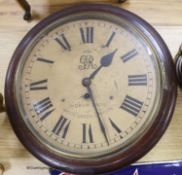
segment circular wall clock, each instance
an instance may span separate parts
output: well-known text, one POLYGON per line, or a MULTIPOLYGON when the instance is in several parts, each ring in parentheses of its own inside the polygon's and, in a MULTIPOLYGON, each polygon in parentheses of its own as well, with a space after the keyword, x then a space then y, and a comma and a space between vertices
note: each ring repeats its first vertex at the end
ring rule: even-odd
POLYGON ((137 16, 125 10, 108 5, 98 5, 88 4, 76 6, 63 10, 48 17, 33 28, 24 38, 16 49, 9 66, 6 79, 5 96, 7 110, 10 121, 16 134, 25 147, 36 157, 50 166, 63 171, 81 174, 95 174, 108 172, 116 170, 135 161, 148 152, 156 143, 167 128, 174 110, 176 99, 176 78, 174 65, 169 50, 157 32, 146 22, 137 16))

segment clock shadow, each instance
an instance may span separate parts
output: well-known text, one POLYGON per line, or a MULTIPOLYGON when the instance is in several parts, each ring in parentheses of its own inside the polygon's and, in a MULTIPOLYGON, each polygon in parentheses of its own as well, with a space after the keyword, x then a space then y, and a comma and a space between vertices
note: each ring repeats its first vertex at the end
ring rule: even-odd
MULTIPOLYGON (((50 15, 63 9, 74 5, 85 4, 95 3, 112 4, 116 4, 121 7, 122 6, 123 8, 123 4, 122 3, 118 3, 118 0, 102 0, 98 1, 94 0, 68 0, 70 1, 62 0, 54 0, 56 1, 48 0, 44 0, 43 2, 39 3, 38 0, 35 4, 33 1, 31 2, 27 1, 31 6, 32 20, 30 21, 39 21, 50 15)), ((127 2, 125 2, 124 5, 124 7, 126 3, 127 5, 127 2)))
POLYGON ((58 0, 54 1, 50 0, 47 0, 47 5, 49 13, 50 14, 51 14, 67 7, 81 4, 87 4, 94 3, 92 4, 98 3, 109 4, 113 4, 121 6, 122 2, 123 1, 123 3, 127 3, 128 2, 124 2, 128 0, 120 0, 120 2, 119 4, 119 0, 102 0, 98 1, 94 0, 68 0, 70 1, 62 0, 58 0))

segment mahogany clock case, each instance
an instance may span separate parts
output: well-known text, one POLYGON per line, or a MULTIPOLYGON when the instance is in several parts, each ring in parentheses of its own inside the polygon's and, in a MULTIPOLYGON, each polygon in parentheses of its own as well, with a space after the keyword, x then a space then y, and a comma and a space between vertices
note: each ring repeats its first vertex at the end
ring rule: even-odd
POLYGON ((177 88, 174 64, 170 53, 167 47, 164 42, 159 35, 149 24, 139 17, 123 9, 117 8, 110 5, 92 4, 88 4, 84 5, 80 5, 68 8, 52 15, 45 19, 34 27, 23 39, 17 48, 13 56, 8 69, 5 86, 5 99, 7 110, 8 115, 12 126, 16 134, 24 146, 36 157, 45 163, 49 165, 54 168, 59 169, 63 171, 82 174, 95 174, 109 172, 116 170, 129 164, 135 161, 145 155, 157 142, 161 137, 166 129, 171 119, 174 110, 176 99, 177 88), (132 145, 127 149, 124 152, 122 151, 102 159, 83 160, 79 159, 71 159, 71 160, 67 157, 61 157, 57 155, 57 154, 40 143, 32 133, 28 129, 18 111, 16 102, 14 89, 15 85, 15 76, 18 64, 22 55, 24 51, 28 45, 39 32, 45 27, 51 23, 56 20, 64 17, 82 12, 89 12, 87 11, 95 12, 99 11, 104 13, 111 14, 129 21, 131 23, 140 31, 144 33, 156 50, 158 55, 160 55, 160 61, 163 65, 163 67, 168 79, 165 81, 167 82, 166 86, 163 90, 162 102, 160 108, 160 110, 155 120, 152 125, 139 141, 132 145))

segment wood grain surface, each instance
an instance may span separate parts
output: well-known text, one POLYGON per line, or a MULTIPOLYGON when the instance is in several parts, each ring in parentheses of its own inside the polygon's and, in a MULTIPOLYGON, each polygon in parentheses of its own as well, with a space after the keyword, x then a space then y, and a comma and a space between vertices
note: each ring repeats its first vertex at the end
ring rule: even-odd
MULTIPOLYGON (((182 42, 182 1, 180 0, 132 0, 128 0, 125 4, 121 5, 115 4, 116 0, 100 0, 102 1, 92 0, 83 1, 77 0, 53 0, 55 1, 47 0, 41 0, 37 1, 31 0, 29 1, 32 6, 32 12, 34 19, 30 22, 23 21, 22 19, 24 12, 15 0, 0 0, 0 92, 4 93, 4 84, 7 67, 14 50, 24 35, 38 22, 45 17, 55 12, 71 5, 90 2, 94 3, 98 2, 105 3, 111 3, 122 8, 130 10, 148 21, 161 35, 168 46, 173 56, 177 53, 179 46, 182 42)), ((4 112, 0 116, 0 175, 1 175, 1 163, 5 168, 4 175, 23 175, 31 174, 39 175, 48 174, 48 170, 46 166, 40 162, 26 151, 14 134, 9 123, 8 118, 4 112)), ((147 155, 142 158, 139 162, 148 162, 161 161, 178 160, 182 159, 182 91, 178 88, 178 97, 175 112, 171 123, 167 131, 159 142, 147 155)))

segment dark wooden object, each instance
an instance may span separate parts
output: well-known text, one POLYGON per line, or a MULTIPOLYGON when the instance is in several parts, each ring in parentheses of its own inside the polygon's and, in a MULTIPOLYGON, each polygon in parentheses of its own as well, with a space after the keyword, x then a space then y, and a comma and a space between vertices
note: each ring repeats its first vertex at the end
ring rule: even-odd
POLYGON ((179 84, 182 89, 182 43, 181 45, 175 59, 176 61, 176 73, 178 81, 179 84))
POLYGON ((5 100, 3 100, 3 96, 0 92, 0 113, 3 112, 5 112, 5 109, 3 101, 5 100))
POLYGON ((24 18, 23 16, 24 20, 28 20, 27 21, 31 20, 31 16, 32 18, 31 13, 31 7, 27 1, 25 0, 17 0, 18 3, 22 6, 25 11, 24 18))

